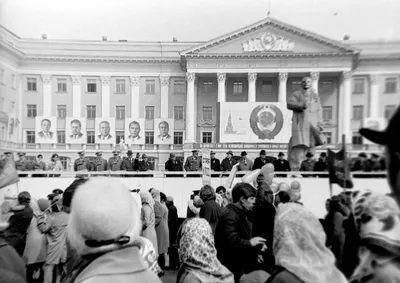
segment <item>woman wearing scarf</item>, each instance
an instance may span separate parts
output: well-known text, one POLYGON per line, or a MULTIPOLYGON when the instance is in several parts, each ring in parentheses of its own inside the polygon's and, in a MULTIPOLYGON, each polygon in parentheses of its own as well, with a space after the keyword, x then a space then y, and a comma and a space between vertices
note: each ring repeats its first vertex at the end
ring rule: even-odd
POLYGON ((150 193, 146 191, 140 191, 140 195, 142 202, 141 214, 142 228, 141 236, 149 240, 153 245, 155 249, 157 254, 158 254, 158 250, 157 237, 155 229, 155 223, 154 204, 154 200, 150 193))
POLYGON ((186 221, 182 226, 177 238, 179 253, 182 264, 177 276, 177 283, 233 283, 234 279, 233 274, 224 266, 220 262, 217 258, 217 252, 214 243, 214 237, 210 226, 205 219, 197 218, 193 218, 186 221))
POLYGON ((335 283, 343 283, 347 282, 345 276, 335 267, 335 258, 331 251, 325 245, 325 233, 318 219, 302 205, 295 203, 282 204, 278 207, 275 222, 273 246, 273 253, 275 256, 277 266, 267 282, 272 283, 276 282, 285 283, 295 283, 299 282, 312 283, 320 283, 324 282, 335 283))

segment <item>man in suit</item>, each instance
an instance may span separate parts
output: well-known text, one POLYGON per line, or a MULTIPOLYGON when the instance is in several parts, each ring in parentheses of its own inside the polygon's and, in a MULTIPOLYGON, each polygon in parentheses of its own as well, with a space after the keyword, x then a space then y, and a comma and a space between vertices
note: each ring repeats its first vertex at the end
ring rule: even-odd
POLYGON ((215 157, 215 152, 213 151, 210 152, 211 162, 211 170, 214 171, 220 171, 221 169, 220 160, 216 158, 215 157))
POLYGON ((84 151, 80 151, 79 153, 78 151, 79 157, 79 158, 75 160, 74 165, 74 171, 89 171, 90 167, 89 161, 85 158, 85 153, 84 151))
POLYGON ((71 125, 71 129, 72 133, 69 137, 72 139, 82 139, 83 135, 81 132, 81 121, 76 119, 74 120, 72 120, 70 124, 71 125))
POLYGON ((252 170, 261 169, 265 164, 270 163, 266 158, 266 152, 265 150, 261 150, 260 152, 260 156, 255 159, 254 162, 252 170))
POLYGON ((168 171, 172 172, 177 171, 183 171, 183 169, 181 161, 177 159, 175 154, 171 152, 169 160, 165 163, 165 170, 168 171))
POLYGON ((99 125, 99 127, 100 135, 98 135, 98 139, 103 140, 111 140, 112 138, 112 136, 110 134, 110 123, 107 121, 102 121, 99 125))
POLYGON ((167 141, 172 139, 171 135, 169 135, 169 126, 168 122, 164 121, 161 121, 158 126, 159 128, 159 135, 156 137, 161 141, 167 141))
MULTIPOLYGON (((132 150, 128 150, 127 153, 127 157, 125 157, 122 161, 121 170, 133 172, 138 170, 138 154, 135 159, 134 157, 133 159, 133 154, 132 150)), ((126 177, 132 177, 132 175, 126 175, 126 177)))
POLYGON ((140 135, 139 136, 141 129, 140 124, 136 121, 132 121, 129 125, 129 130, 130 134, 128 137, 129 142, 134 143, 141 140, 142 139, 140 135))
POLYGON ((107 169, 107 162, 106 160, 102 158, 102 152, 100 151, 98 152, 96 152, 96 158, 94 162, 95 167, 95 171, 106 171, 107 169))
POLYGON ((200 157, 198 155, 198 150, 192 150, 192 156, 188 157, 187 158, 184 167, 186 172, 187 171, 201 171, 202 165, 202 161, 200 157))
MULTIPOLYGON (((280 172, 287 172, 291 171, 290 165, 288 161, 284 159, 285 154, 283 152, 279 152, 277 161, 276 159, 273 164, 275 168, 275 171, 280 172)), ((287 177, 287 175, 285 174, 278 174, 275 176, 280 177, 287 177)))
POLYGON ((149 171, 153 171, 154 169, 152 165, 148 160, 148 158, 146 154, 143 154, 142 157, 142 161, 139 161, 139 171, 142 172, 149 171))
POLYGON ((54 138, 54 133, 50 131, 51 125, 51 121, 48 119, 44 119, 41 121, 41 125, 42 131, 38 132, 37 135, 39 139, 50 140, 54 138))
POLYGON ((119 171, 121 170, 122 160, 119 155, 119 151, 114 150, 112 153, 113 153, 113 157, 110 158, 108 162, 108 170, 115 171, 119 171))

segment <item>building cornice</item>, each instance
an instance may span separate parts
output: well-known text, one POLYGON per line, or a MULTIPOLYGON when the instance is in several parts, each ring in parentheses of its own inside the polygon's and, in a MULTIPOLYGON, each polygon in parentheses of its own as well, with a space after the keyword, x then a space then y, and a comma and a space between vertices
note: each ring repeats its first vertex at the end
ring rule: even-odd
POLYGON ((319 53, 321 52, 313 53, 271 53, 255 52, 250 53, 242 54, 235 53, 229 54, 206 53, 186 54, 185 57, 188 58, 231 58, 236 59, 236 58, 240 59, 241 58, 245 59, 260 58, 311 58, 320 57, 318 58, 325 57, 351 57, 354 55, 351 53, 319 53))
POLYGON ((70 62, 74 62, 107 63, 140 63, 144 64, 153 63, 166 63, 179 64, 181 60, 174 58, 122 58, 114 57, 92 56, 53 56, 33 55, 29 55, 24 57, 25 60, 36 61, 47 61, 70 62))

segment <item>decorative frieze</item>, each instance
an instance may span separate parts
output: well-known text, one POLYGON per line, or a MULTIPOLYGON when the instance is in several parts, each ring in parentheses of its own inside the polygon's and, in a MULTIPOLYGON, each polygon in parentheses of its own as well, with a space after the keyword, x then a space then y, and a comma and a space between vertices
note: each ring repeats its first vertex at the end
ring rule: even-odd
POLYGON ((44 84, 51 84, 52 76, 50 75, 41 75, 43 83, 44 84))
POLYGON ((187 82, 194 82, 196 77, 195 74, 196 73, 186 73, 186 78, 187 82))
POLYGON ((162 86, 168 86, 170 83, 170 77, 168 76, 160 76, 160 81, 162 86))
POLYGON ((279 73, 279 80, 281 83, 285 83, 286 82, 288 77, 288 73, 284 72, 280 72, 282 73, 279 73))
POLYGON ((217 78, 219 83, 224 83, 226 80, 226 73, 217 73, 217 78))
POLYGON ((110 83, 111 77, 109 76, 101 76, 101 81, 102 85, 106 86, 110 85, 110 83))
POLYGON ((248 78, 249 82, 255 82, 257 78, 257 73, 248 73, 248 78))

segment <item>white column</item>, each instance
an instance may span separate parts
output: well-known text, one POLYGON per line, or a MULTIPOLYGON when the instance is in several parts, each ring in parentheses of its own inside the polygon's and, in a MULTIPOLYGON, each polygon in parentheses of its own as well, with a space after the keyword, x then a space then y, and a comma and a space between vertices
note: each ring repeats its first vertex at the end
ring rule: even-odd
POLYGON ((312 89, 316 91, 316 93, 319 93, 318 86, 320 73, 318 72, 311 72, 310 75, 312 82, 312 89))
MULTIPOLYGON (((351 127, 352 102, 351 81, 352 73, 350 72, 344 72, 343 75, 343 95, 341 96, 342 100, 341 104, 343 117, 339 117, 339 123, 341 120, 342 124, 342 132, 346 137, 346 143, 351 143, 352 136, 351 127)), ((341 141, 341 137, 338 137, 338 141, 341 141)))
POLYGON ((218 102, 226 102, 226 73, 217 73, 218 87, 218 102))
POLYGON ((72 91, 73 111, 72 116, 75 117, 81 117, 82 115, 82 111, 81 100, 82 102, 81 93, 82 92, 81 85, 81 76, 72 75, 71 78, 73 87, 72 91))
POLYGON ((109 76, 101 76, 102 92, 102 103, 101 101, 102 107, 102 117, 110 117, 110 81, 111 77, 109 76))
POLYGON ((140 87, 140 76, 130 76, 131 88, 131 118, 139 118, 140 108, 140 95, 139 91, 140 87))
POLYGON ((170 77, 168 76, 160 76, 161 90, 161 112, 160 117, 166 119, 170 117, 168 117, 169 111, 169 89, 170 77))
POLYGON ((280 102, 286 104, 287 100, 287 83, 288 73, 279 73, 279 87, 278 98, 278 102, 280 102))
POLYGON ((185 122, 186 122, 185 128, 186 134, 186 143, 194 143, 195 141, 195 121, 196 119, 195 114, 196 116, 195 109, 195 73, 186 73, 187 86, 186 111, 186 118, 185 122))
POLYGON ((43 87, 43 104, 42 102, 43 108, 43 116, 46 117, 53 116, 51 115, 52 103, 52 86, 51 81, 52 83, 52 77, 49 75, 42 75, 43 87))
MULTIPOLYGON (((18 126, 18 134, 17 141, 20 142, 24 142, 23 129, 23 125, 22 125, 24 109, 23 98, 23 90, 22 81, 23 81, 20 74, 18 74, 19 78, 18 89, 18 98, 16 104, 17 109, 18 107, 18 116, 17 116, 19 121, 18 126)), ((16 126, 17 124, 15 120, 16 126)))
POLYGON ((370 91, 371 95, 370 97, 369 112, 369 116, 372 117, 377 118, 379 115, 380 104, 379 99, 379 91, 378 76, 376 75, 370 75, 370 91))
POLYGON ((248 80, 249 84, 248 91, 248 102, 256 102, 256 87, 257 73, 248 73, 248 80))

